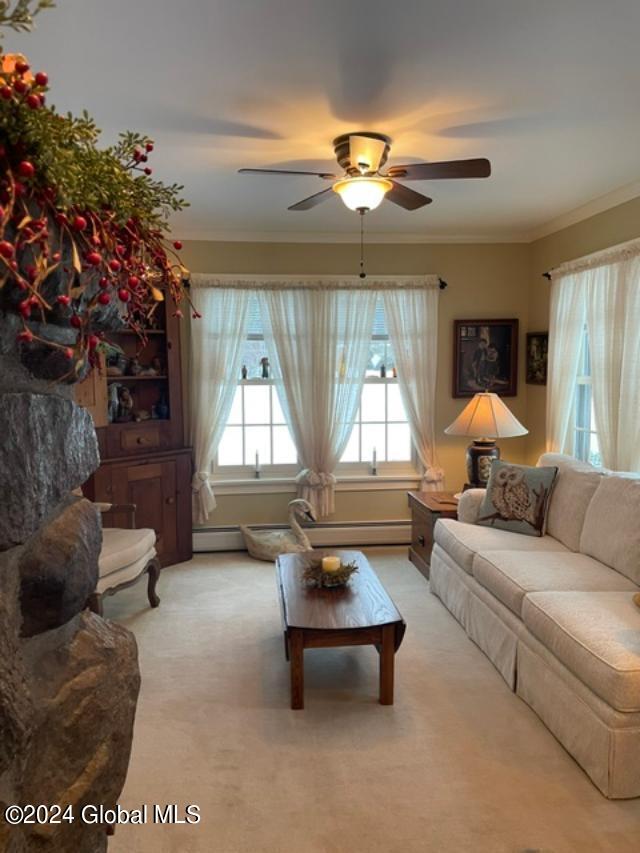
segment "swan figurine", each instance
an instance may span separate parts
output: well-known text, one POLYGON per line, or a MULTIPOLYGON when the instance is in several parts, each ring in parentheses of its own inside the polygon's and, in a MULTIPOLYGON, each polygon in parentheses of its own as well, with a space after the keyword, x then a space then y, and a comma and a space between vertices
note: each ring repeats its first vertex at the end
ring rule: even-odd
POLYGON ((243 535, 248 552, 253 558, 266 561, 272 562, 282 553, 302 552, 312 550, 310 541, 297 520, 297 516, 302 517, 315 522, 317 520, 313 508, 309 502, 303 499, 294 499, 288 503, 289 512, 288 517, 290 530, 280 531, 259 531, 253 530, 245 525, 240 525, 240 529, 243 535))

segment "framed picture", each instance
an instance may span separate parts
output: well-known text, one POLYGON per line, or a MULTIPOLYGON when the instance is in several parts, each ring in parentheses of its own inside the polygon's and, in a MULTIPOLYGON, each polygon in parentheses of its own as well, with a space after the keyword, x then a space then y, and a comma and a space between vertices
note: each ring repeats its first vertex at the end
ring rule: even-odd
POLYGON ((526 335, 526 384, 547 385, 548 343, 548 332, 533 332, 526 335))
POLYGON ((518 319, 509 319, 505 320, 454 320, 454 355, 453 398, 471 397, 479 391, 491 391, 505 397, 517 396, 518 330, 518 319))

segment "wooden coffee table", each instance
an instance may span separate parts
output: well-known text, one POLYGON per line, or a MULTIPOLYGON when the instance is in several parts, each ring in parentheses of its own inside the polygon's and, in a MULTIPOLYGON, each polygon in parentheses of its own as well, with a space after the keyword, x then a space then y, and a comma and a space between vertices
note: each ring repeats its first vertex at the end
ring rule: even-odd
MULTIPOLYGON (((310 648, 361 645, 375 645, 380 655, 380 677, 379 700, 382 705, 393 705, 394 675, 394 656, 402 641, 406 626, 402 617, 364 555, 358 551, 330 551, 345 563, 357 561, 359 571, 354 573, 346 586, 332 589, 308 588, 303 581, 305 558, 299 554, 282 554, 276 561, 278 585, 283 619, 286 657, 290 662, 291 684, 291 709, 304 708, 304 648, 310 648)), ((325 556, 327 552, 313 552, 316 557, 325 556)))

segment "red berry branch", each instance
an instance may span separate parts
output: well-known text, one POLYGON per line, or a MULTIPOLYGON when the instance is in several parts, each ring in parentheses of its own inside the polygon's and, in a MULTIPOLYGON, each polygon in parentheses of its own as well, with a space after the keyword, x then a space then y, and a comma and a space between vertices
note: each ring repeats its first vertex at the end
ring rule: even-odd
POLYGON ((177 255, 183 244, 165 239, 169 214, 186 206, 180 195, 182 187, 165 185, 151 178, 152 170, 147 164, 155 146, 152 139, 126 132, 116 145, 102 150, 97 146, 99 132, 89 117, 62 116, 46 104, 49 81, 45 71, 33 72, 23 55, 3 55, 0 73, 0 311, 16 313, 22 322, 17 337, 21 345, 44 345, 61 351, 70 361, 70 373, 80 373, 88 359, 92 364, 106 324, 104 317, 117 315, 142 336, 157 305, 166 298, 174 303, 174 313, 182 317, 181 302, 186 296, 185 285, 188 273, 177 255), (73 330, 74 343, 70 346, 47 334, 48 324, 73 330))

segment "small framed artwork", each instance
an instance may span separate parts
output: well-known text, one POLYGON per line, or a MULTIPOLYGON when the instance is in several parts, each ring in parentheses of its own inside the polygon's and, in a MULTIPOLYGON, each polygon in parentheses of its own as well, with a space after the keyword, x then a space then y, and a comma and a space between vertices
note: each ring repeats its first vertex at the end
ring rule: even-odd
POLYGON ((506 397, 517 395, 518 363, 518 319, 498 320, 454 320, 454 345, 453 398, 471 397, 479 391, 490 391, 506 397))
POLYGON ((526 384, 547 385, 548 347, 548 332, 533 332, 526 335, 526 384))

